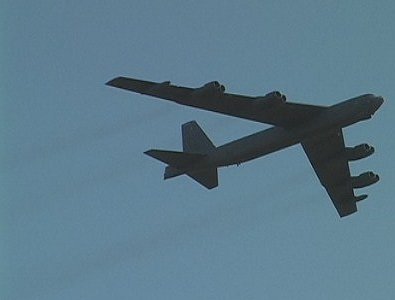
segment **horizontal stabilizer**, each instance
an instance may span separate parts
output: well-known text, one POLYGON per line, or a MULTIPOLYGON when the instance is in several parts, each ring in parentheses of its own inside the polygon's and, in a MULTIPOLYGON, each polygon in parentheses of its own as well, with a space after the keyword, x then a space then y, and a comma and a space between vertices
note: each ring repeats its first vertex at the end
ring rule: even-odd
POLYGON ((218 186, 218 177, 217 168, 212 168, 208 169, 200 170, 196 171, 188 172, 186 174, 202 185, 209 189, 210 189, 214 188, 218 186))
POLYGON ((177 169, 177 168, 170 166, 168 166, 165 168, 164 177, 165 180, 171 178, 179 176, 185 174, 185 171, 177 169))
POLYGON ((144 152, 145 154, 163 162, 178 169, 181 169, 186 167, 205 157, 205 155, 203 154, 199 154, 182 152, 162 150, 157 150, 154 149, 144 152))

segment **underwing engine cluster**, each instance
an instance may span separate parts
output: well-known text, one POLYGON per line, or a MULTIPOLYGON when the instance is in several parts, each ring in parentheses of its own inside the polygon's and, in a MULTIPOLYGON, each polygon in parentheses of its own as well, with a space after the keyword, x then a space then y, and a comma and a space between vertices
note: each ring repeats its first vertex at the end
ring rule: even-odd
POLYGON ((369 156, 373 154, 375 150, 374 147, 371 146, 365 143, 366 144, 361 144, 354 147, 346 147, 346 154, 347 158, 349 161, 353 161, 368 157, 369 156))
POLYGON ((281 94, 279 91, 274 91, 269 93, 264 96, 260 96, 255 98, 255 102, 258 107, 261 108, 267 108, 274 107, 278 105, 282 104, 286 102, 286 96, 281 94))
POLYGON ((379 176, 373 172, 372 171, 368 171, 363 173, 358 176, 352 176, 351 179, 351 183, 353 188, 362 188, 373 184, 379 181, 379 176))
POLYGON ((217 81, 213 81, 206 84, 199 88, 194 89, 191 94, 192 97, 196 97, 209 96, 217 94, 221 94, 225 92, 225 87, 217 81))

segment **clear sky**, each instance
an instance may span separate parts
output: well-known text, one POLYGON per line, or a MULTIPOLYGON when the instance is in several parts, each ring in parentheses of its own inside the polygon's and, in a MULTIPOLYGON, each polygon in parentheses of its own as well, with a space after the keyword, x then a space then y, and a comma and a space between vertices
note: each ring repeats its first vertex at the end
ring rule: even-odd
POLYGON ((392 1, 203 1, 2 1, 0 13, 1 38, 0 107, 1 166, 0 235, 0 299, 340 299, 391 299, 395 294, 394 114, 395 84, 395 6, 392 1), (369 198, 358 204, 359 212, 341 220, 300 147, 296 146, 240 166, 220 169, 220 186, 210 192, 185 176, 163 182, 163 164, 142 154, 150 148, 181 150, 180 125, 196 119, 217 146, 269 126, 201 111, 108 87, 103 84, 119 74, 154 81, 170 80, 175 84, 196 87, 214 79, 223 83, 229 92, 257 95, 280 89, 290 101, 327 105, 368 92, 384 96, 386 101, 374 118, 344 130, 346 144, 352 146, 366 142, 376 147, 375 155, 350 165, 354 175, 371 169, 381 175, 381 182, 358 193, 369 193, 369 198))

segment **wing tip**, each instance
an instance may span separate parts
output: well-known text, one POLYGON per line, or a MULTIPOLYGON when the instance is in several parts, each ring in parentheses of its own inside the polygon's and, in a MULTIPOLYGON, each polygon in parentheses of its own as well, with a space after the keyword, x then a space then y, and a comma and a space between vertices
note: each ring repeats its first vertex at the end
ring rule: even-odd
POLYGON ((120 80, 123 78, 119 76, 117 77, 116 77, 106 82, 105 85, 116 87, 118 86, 119 80, 120 80))
POLYGON ((338 209, 338 213, 341 219, 348 216, 357 212, 357 207, 354 201, 354 204, 350 206, 351 205, 344 206, 338 209))
POLYGON ((151 149, 147 150, 143 152, 144 154, 152 157, 153 153, 155 152, 154 149, 151 149))

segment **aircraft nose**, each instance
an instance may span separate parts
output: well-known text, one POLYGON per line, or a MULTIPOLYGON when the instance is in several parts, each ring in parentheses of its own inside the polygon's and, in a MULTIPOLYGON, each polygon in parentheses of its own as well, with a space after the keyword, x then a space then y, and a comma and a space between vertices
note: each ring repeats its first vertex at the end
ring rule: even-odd
POLYGON ((377 96, 376 98, 376 102, 375 100, 377 106, 376 110, 377 109, 383 104, 384 100, 385 99, 381 96, 377 96))

